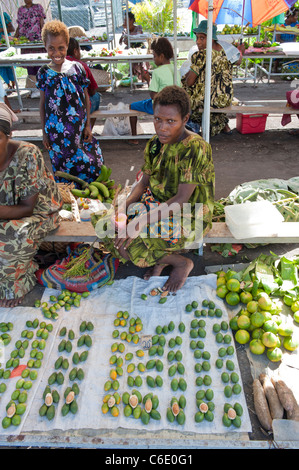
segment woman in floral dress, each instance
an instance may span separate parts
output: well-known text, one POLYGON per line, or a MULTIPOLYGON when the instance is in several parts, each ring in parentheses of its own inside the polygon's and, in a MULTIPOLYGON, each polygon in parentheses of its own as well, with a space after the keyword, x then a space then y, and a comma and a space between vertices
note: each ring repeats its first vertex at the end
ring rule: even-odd
POLYGON ((58 227, 59 211, 62 205, 61 196, 52 175, 46 167, 40 150, 33 144, 10 139, 12 122, 18 120, 16 116, 4 103, 0 103, 0 307, 15 307, 21 302, 23 298, 36 284, 35 271, 39 268, 34 258, 40 244, 45 236, 52 230, 58 227))
MULTIPOLYGON (((91 132, 90 119, 90 105, 88 93, 88 81, 84 67, 80 63, 66 60, 69 40, 68 28, 61 21, 54 20, 45 24, 42 34, 44 43, 51 61, 50 65, 44 65, 39 69, 37 77, 37 86, 40 90, 40 111, 44 131, 43 140, 44 145, 48 151, 52 164, 54 175, 56 171, 62 171, 78 177, 88 182, 94 181, 96 177, 100 174, 103 161, 101 150, 97 141, 91 132)), ((57 182, 65 180, 56 176, 57 182)))

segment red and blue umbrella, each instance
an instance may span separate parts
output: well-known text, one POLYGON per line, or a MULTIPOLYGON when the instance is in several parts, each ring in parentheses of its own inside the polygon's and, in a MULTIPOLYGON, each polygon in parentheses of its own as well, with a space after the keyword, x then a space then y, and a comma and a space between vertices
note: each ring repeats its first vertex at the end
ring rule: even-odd
MULTIPOLYGON (((240 25, 247 24, 253 26, 261 25, 264 21, 271 19, 280 14, 286 11, 293 6, 296 0, 213 0, 213 22, 217 24, 231 24, 240 25)), ((190 0, 189 9, 197 13, 203 15, 206 19, 208 16, 208 0, 190 0)))

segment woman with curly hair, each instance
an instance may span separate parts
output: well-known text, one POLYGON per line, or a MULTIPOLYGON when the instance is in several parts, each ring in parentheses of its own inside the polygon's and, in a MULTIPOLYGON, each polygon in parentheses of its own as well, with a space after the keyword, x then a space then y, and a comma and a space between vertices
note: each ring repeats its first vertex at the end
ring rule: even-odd
MULTIPOLYGON (((89 182, 94 181, 95 177, 100 174, 103 161, 101 150, 99 144, 92 134, 90 120, 90 104, 88 92, 89 81, 84 68, 79 62, 71 61, 66 59, 69 41, 69 33, 66 25, 58 20, 54 20, 45 24, 42 31, 42 38, 51 62, 39 69, 37 77, 37 86, 40 90, 40 111, 43 130, 43 143, 49 154, 54 172, 59 171, 65 172, 89 182)), ((64 181, 57 177, 57 181, 64 181)))
POLYGON ((211 147, 202 137, 186 129, 186 124, 190 115, 190 101, 186 92, 180 87, 174 85, 166 87, 155 96, 153 106, 156 135, 149 140, 144 151, 144 163, 142 168, 143 176, 134 187, 124 203, 120 202, 115 217, 116 222, 120 213, 127 213, 127 223, 125 229, 119 229, 114 239, 109 233, 109 222, 112 214, 102 217, 96 213, 92 219, 97 234, 109 251, 123 262, 129 261, 140 267, 151 267, 145 274, 144 279, 160 275, 166 265, 172 268, 170 275, 164 286, 165 290, 175 292, 183 286, 193 267, 193 261, 180 253, 197 247, 203 236, 211 228, 214 199, 214 168, 211 147))
MULTIPOLYGON (((153 115, 153 100, 157 93, 158 93, 166 86, 170 86, 174 84, 174 64, 170 62, 174 55, 173 48, 169 40, 166 38, 161 37, 151 43, 151 49, 153 53, 154 62, 157 68, 152 71, 152 77, 149 86, 150 99, 148 99, 136 102, 130 104, 130 109, 147 113, 153 115)), ((132 135, 137 135, 137 116, 131 116, 130 120, 132 135)), ((138 141, 132 141, 132 143, 138 143, 138 141)))

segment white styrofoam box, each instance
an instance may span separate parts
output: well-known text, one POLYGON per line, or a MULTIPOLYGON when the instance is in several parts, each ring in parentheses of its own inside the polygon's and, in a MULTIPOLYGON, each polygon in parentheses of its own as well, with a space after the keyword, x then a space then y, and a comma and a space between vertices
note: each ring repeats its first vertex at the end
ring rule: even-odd
POLYGON ((253 238, 265 236, 276 236, 279 228, 283 222, 284 219, 276 207, 269 201, 264 201, 248 202, 241 204, 230 205, 225 207, 225 211, 226 223, 232 234, 236 239, 253 238))

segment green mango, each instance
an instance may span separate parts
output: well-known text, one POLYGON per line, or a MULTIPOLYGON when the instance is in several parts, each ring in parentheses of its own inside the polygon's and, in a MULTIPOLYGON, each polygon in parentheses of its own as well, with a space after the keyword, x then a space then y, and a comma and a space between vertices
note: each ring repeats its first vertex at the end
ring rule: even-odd
POLYGON ((148 351, 148 355, 151 356, 155 355, 157 352, 157 346, 155 345, 151 347, 150 348, 148 351))
POLYGON ((77 342, 77 346, 80 347, 84 345, 85 341, 85 335, 81 335, 78 340, 77 342))
POLYGON ((72 368, 69 374, 69 379, 72 381, 76 379, 78 370, 77 369, 75 366, 73 369, 72 368))
POLYGON ((55 414, 55 407, 53 404, 49 406, 46 413, 46 416, 48 420, 52 420, 54 418, 55 414))
POLYGON ((84 378, 84 373, 82 369, 80 367, 77 371, 76 379, 77 378, 79 380, 83 380, 84 378))
POLYGON ((150 369, 153 369, 154 368, 156 364, 156 360, 152 359, 148 361, 147 360, 146 367, 148 370, 150 369))
POLYGON ((168 374, 170 377, 174 376, 175 372, 176 374, 177 369, 177 365, 175 364, 171 366, 170 366, 168 370, 168 374))
POLYGON ((54 367, 56 370, 60 368, 62 364, 63 360, 63 356, 59 356, 59 357, 55 362, 54 367))
POLYGON ((163 367, 163 363, 162 361, 158 359, 156 362, 156 369, 159 373, 160 372, 162 371, 164 366, 163 367))
POLYGON ((179 380, 179 388, 183 391, 185 391, 187 387, 187 383, 186 383, 185 379, 181 378, 179 380))
POLYGON ((133 410, 133 416, 135 419, 139 419, 141 417, 142 411, 143 411, 140 405, 137 405, 133 410))
POLYGON ((60 396, 57 390, 52 390, 52 395, 53 401, 54 403, 58 403, 60 398, 60 396))
POLYGON ((82 323, 80 325, 80 332, 84 332, 86 330, 87 326, 87 325, 86 321, 82 321, 82 323))
POLYGON ((73 390, 76 396, 79 395, 80 391, 79 387, 77 383, 74 383, 72 386, 72 392, 73 390))
POLYGON ((46 404, 44 404, 40 407, 39 411, 39 415, 42 417, 46 415, 48 408, 46 404))
POLYGON ((26 404, 22 403, 18 403, 16 407, 16 414, 20 415, 24 414, 24 413, 26 410, 26 404))
POLYGON ((62 364, 61 364, 63 369, 66 370, 67 370, 69 366, 69 362, 68 359, 64 358, 66 359, 63 359, 62 364))
POLYGON ((70 405, 65 403, 64 404, 61 409, 62 416, 66 416, 70 410, 70 405))
POLYGON ((76 400, 75 399, 71 402, 70 407, 70 409, 71 413, 76 414, 78 410, 78 405, 76 400))
POLYGON ((60 385, 64 383, 64 375, 60 372, 57 373, 56 382, 60 385))
POLYGON ((150 420, 150 416, 149 413, 146 412, 145 409, 142 409, 140 417, 143 424, 147 425, 148 424, 150 420))
POLYGON ((75 364, 78 364, 80 360, 78 352, 75 352, 72 358, 72 362, 75 364))
POLYGON ((168 421, 172 423, 175 421, 175 417, 170 407, 167 408, 166 416, 168 421))
POLYGON ((93 331, 94 327, 93 323, 90 321, 88 321, 86 326, 88 331, 93 331))
POLYGON ((51 385, 55 383, 57 378, 57 374, 58 373, 54 372, 49 376, 48 381, 48 385, 51 385))
POLYGON ((88 335, 85 335, 84 340, 84 342, 87 347, 91 347, 92 345, 92 340, 90 336, 91 335, 86 334, 88 335))
POLYGON ((180 410, 177 416, 176 415, 176 419, 179 425, 183 425, 185 422, 186 418, 185 414, 183 410, 180 410))
POLYGON ((72 343, 68 340, 67 342, 66 340, 65 349, 69 354, 72 350, 72 343))
POLYGON ((163 383, 163 380, 161 376, 157 375, 155 379, 155 382, 156 386, 161 387, 162 387, 163 383))
POLYGON ((80 354, 79 358, 80 362, 83 362, 87 360, 88 355, 88 351, 84 351, 80 354))
POLYGON ((156 420, 160 420, 161 418, 161 416, 158 410, 154 409, 152 409, 150 413, 150 417, 156 420))
POLYGON ((173 391, 177 391, 179 386, 179 382, 175 377, 173 380, 172 378, 171 384, 171 388, 173 391))
POLYGON ((157 409, 157 408, 159 404, 159 400, 157 395, 153 395, 151 399, 152 403, 152 409, 155 409, 153 410, 157 409))
POLYGON ((61 352, 65 350, 66 340, 64 339, 59 343, 58 347, 58 351, 61 352))
POLYGON ((68 339, 72 341, 75 337, 75 334, 73 330, 71 328, 68 333, 68 339))
POLYGON ((182 375, 182 373, 183 375, 185 371, 185 367, 184 366, 180 361, 177 365, 177 369, 178 373, 182 375))
POLYGON ((155 379, 151 376, 147 376, 146 381, 148 386, 154 388, 156 386, 155 379))

